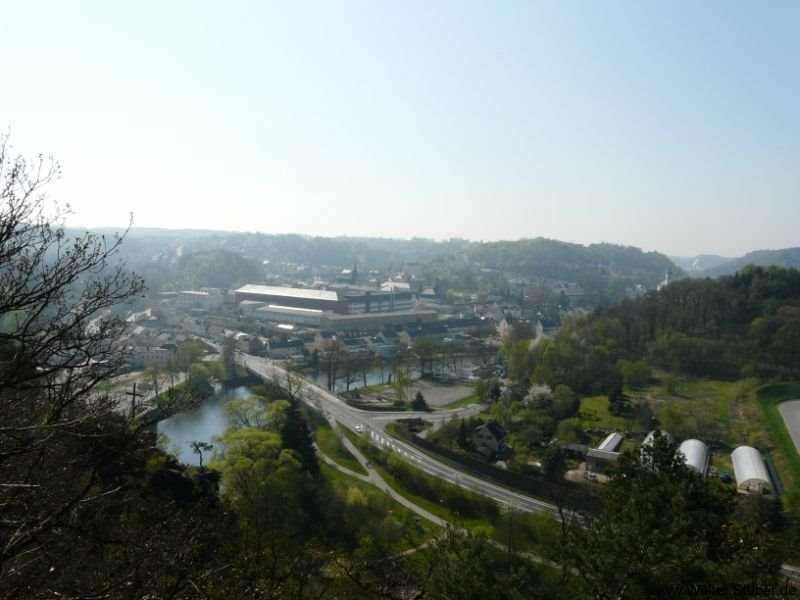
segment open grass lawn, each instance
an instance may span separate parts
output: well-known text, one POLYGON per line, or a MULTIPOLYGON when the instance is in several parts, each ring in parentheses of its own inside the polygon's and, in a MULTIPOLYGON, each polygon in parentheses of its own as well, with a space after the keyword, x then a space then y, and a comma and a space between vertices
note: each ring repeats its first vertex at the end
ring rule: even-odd
POLYGON ((341 441, 336 433, 327 422, 320 420, 315 423, 315 439, 321 451, 336 462, 341 465, 355 472, 367 475, 365 470, 352 454, 347 449, 341 441))
POLYGON ((757 401, 771 436, 771 456, 785 489, 792 490, 800 483, 800 458, 784 422, 777 408, 781 401, 800 399, 800 383, 787 383, 762 386, 755 391, 757 401))
POLYGON ((321 469, 324 476, 334 487, 346 490, 348 488, 358 488, 366 497, 375 497, 379 496, 385 499, 390 503, 389 513, 399 523, 405 524, 414 523, 414 527, 406 527, 407 534, 398 544, 394 551, 401 552, 413 548, 429 540, 439 533, 441 528, 428 520, 418 518, 414 512, 388 497, 381 491, 369 484, 340 472, 326 464, 322 464, 321 469))
POLYGON ((608 396, 582 397, 580 404, 579 415, 582 420, 584 429, 591 428, 599 428, 611 431, 618 429, 625 431, 626 427, 626 418, 611 415, 608 410, 608 396))
POLYGON ((672 394, 662 385, 651 386, 637 396, 647 401, 664 429, 681 439, 694 437, 706 440, 714 440, 730 445, 736 442, 734 428, 737 414, 733 409, 739 383, 703 379, 691 380, 679 379, 676 383, 672 394))

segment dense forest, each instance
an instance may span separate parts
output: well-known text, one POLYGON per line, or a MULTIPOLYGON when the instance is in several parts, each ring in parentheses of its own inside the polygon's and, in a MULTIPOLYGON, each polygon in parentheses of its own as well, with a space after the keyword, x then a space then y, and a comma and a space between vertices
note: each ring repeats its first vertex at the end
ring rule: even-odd
POLYGON ((751 267, 736 274, 716 280, 682 279, 656 292, 606 308, 599 308, 587 316, 566 322, 554 339, 546 340, 532 348, 525 338, 509 340, 506 350, 510 375, 520 383, 541 382, 553 385, 564 384, 576 391, 589 394, 608 393, 623 382, 635 386, 646 382, 650 367, 677 374, 728 379, 755 376, 791 380, 800 372, 800 272, 794 269, 751 267))

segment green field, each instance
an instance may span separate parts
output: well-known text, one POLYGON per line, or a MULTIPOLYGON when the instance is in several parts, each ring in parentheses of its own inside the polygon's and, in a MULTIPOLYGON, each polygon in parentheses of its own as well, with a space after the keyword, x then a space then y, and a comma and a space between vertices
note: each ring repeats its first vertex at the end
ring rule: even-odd
POLYGON ((328 423, 321 419, 315 421, 315 439, 321 451, 336 462, 341 465, 357 473, 363 474, 367 474, 365 470, 353 455, 346 448, 337 434, 328 423))
POLYGON ((698 438, 710 441, 714 440, 727 444, 733 444, 736 440, 733 427, 736 415, 734 405, 740 383, 701 379, 696 380, 677 380, 673 393, 669 393, 663 386, 653 386, 646 391, 645 397, 652 408, 662 427, 680 439, 698 438))
POLYGON ((595 396, 581 398, 580 404, 579 415, 583 423, 584 429, 591 428, 599 428, 611 431, 618 429, 621 430, 626 430, 626 418, 611 415, 608 410, 608 400, 607 396, 595 396))

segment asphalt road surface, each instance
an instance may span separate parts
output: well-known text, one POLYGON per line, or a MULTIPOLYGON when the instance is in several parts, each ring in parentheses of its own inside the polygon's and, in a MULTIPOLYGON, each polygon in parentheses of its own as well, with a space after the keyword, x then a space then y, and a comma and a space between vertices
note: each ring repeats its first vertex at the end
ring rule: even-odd
MULTIPOLYGON (((395 420, 419 417, 439 425, 455 417, 469 417, 482 411, 481 405, 472 405, 458 409, 430 412, 374 412, 353 408, 334 395, 304 379, 299 396, 309 406, 353 431, 360 429, 368 433, 373 444, 382 448, 400 453, 404 458, 428 474, 439 478, 517 509, 529 512, 546 511, 554 514, 558 512, 555 506, 474 476, 433 458, 414 447, 388 435, 385 430, 386 425, 395 420)), ((288 375, 286 370, 269 360, 240 353, 239 361, 252 372, 267 379, 284 380, 288 375)))

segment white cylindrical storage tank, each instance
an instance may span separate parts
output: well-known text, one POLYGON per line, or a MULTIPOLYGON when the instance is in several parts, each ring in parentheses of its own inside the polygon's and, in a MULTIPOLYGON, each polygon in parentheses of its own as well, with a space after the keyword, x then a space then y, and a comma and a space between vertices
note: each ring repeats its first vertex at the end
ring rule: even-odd
POLYGON ((684 457, 687 465, 702 476, 705 476, 707 468, 709 456, 708 446, 700 440, 694 439, 689 439, 682 442, 678 450, 684 457))
POLYGON ((762 457, 756 449, 748 446, 740 446, 735 449, 731 455, 737 486, 740 489, 752 492, 762 492, 772 489, 772 484, 762 457))

